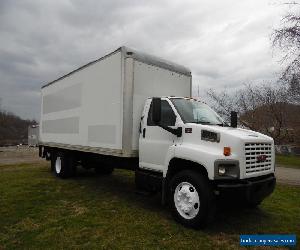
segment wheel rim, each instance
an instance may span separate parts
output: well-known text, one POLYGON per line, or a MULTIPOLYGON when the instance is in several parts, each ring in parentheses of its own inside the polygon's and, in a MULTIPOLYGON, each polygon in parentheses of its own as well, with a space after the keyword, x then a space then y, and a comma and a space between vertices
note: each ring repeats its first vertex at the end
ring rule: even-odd
POLYGON ((61 157, 57 157, 56 159, 55 166, 56 173, 59 174, 61 171, 61 157))
POLYGON ((188 219, 192 219, 196 217, 199 211, 200 203, 200 201, 198 193, 195 187, 191 184, 187 182, 182 182, 177 185, 177 186, 174 193, 174 200, 175 206, 178 212, 183 218, 188 219))

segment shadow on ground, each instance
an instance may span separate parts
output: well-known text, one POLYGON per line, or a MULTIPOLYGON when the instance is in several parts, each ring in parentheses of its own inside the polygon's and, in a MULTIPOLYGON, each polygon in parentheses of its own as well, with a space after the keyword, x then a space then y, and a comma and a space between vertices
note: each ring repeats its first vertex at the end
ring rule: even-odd
MULTIPOLYGON (((142 208, 153 212, 157 212, 169 220, 173 220, 170 214, 167 206, 162 206, 160 202, 160 194, 146 195, 137 194, 134 183, 134 173, 126 170, 115 170, 112 175, 106 176, 97 175, 91 170, 78 169, 77 174, 72 180, 80 185, 83 185, 88 192, 94 192, 95 196, 99 195, 103 192, 109 192, 113 197, 130 204, 137 209, 142 208)), ((217 201, 217 208, 214 221, 213 221, 203 230, 209 233, 222 232, 227 234, 233 234, 237 232, 244 233, 260 233, 263 228, 260 228, 259 225, 267 225, 272 224, 273 216, 260 207, 252 209, 246 208, 234 199, 232 196, 230 200, 221 200, 217 201)), ((66 182, 71 180, 62 180, 66 182)))

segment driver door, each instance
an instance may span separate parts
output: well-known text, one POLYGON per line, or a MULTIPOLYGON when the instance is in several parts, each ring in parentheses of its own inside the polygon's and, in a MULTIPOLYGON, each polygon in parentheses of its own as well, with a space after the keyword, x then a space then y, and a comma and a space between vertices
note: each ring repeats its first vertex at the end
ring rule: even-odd
MULTIPOLYGON (((139 167, 158 171, 163 172, 166 156, 169 150, 170 146, 174 144, 175 140, 177 140, 177 136, 171 133, 156 125, 152 121, 152 99, 151 103, 148 107, 148 111, 146 108, 147 115, 145 115, 142 123, 140 136, 139 141, 139 167)), ((175 126, 176 120, 176 116, 171 106, 167 100, 162 99, 161 104, 161 124, 167 126, 175 126)))

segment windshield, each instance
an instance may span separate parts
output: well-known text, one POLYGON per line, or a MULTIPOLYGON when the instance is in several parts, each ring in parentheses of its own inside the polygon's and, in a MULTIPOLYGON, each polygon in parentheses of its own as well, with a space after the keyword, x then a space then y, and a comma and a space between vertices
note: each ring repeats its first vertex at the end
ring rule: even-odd
POLYGON ((182 119, 184 123, 198 123, 202 124, 219 125, 226 125, 222 118, 214 111, 207 105, 201 102, 197 101, 193 99, 173 98, 171 100, 178 112, 182 119))

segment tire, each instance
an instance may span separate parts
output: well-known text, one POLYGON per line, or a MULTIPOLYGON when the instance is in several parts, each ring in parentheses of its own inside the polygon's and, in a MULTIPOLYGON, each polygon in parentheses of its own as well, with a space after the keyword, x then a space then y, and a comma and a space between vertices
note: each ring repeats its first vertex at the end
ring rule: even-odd
POLYGON ((45 155, 45 159, 48 161, 51 160, 51 153, 49 152, 48 151, 45 155))
POLYGON ((51 152, 50 154, 51 172, 54 172, 55 170, 55 165, 56 157, 56 153, 55 152, 51 152))
POLYGON ((211 186, 206 176, 194 171, 188 170, 184 170, 175 175, 171 180, 169 188, 169 200, 171 207, 172 214, 175 220, 180 223, 188 227, 197 228, 202 228, 206 226, 208 222, 212 221, 215 211, 215 197, 211 186))
MULTIPOLYGON (((65 153, 58 153, 53 157, 54 171, 56 176, 64 179, 67 178, 72 177, 70 176, 74 175, 75 166, 74 161, 72 156, 65 153)), ((52 164, 52 161, 51 162, 52 164)))
POLYGON ((94 170, 96 174, 103 175, 108 175, 112 174, 112 173, 114 170, 114 168, 109 166, 98 166, 100 167, 95 167, 94 170))
POLYGON ((244 207, 248 208, 249 209, 254 209, 259 208, 257 207, 261 204, 262 200, 258 200, 256 201, 245 201, 244 203, 244 207))

